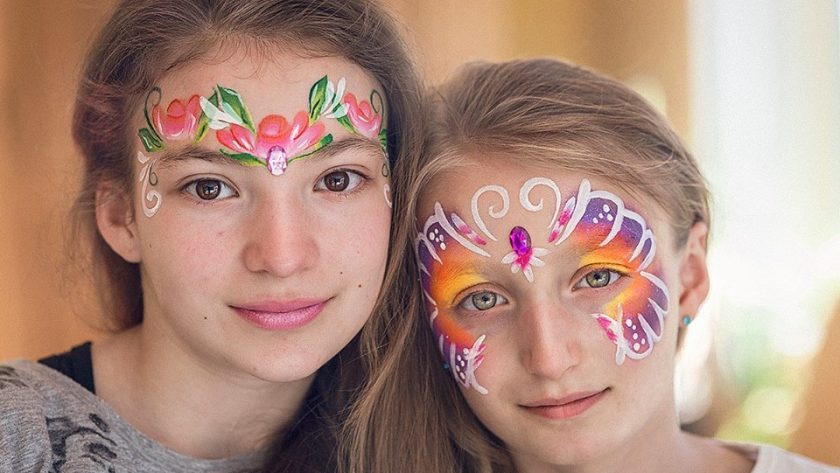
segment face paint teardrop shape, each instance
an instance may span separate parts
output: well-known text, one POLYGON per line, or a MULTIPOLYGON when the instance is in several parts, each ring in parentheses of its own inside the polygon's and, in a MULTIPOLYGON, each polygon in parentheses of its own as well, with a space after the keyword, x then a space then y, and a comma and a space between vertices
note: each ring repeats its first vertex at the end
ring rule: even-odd
POLYGON ((512 248, 518 256, 523 256, 528 254, 531 249, 531 241, 530 236, 526 229, 520 226, 515 226, 510 233, 510 243, 512 248))

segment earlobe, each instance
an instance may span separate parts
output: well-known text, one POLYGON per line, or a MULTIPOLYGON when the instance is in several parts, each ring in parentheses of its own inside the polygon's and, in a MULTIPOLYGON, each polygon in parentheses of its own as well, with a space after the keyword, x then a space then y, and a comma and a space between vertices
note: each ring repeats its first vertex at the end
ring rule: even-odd
POLYGON ((95 205, 96 221, 99 232, 111 248, 115 252, 128 262, 133 263, 140 263, 140 244, 129 199, 125 192, 115 187, 112 183, 100 185, 96 192, 95 205))
POLYGON ((708 226, 703 222, 697 222, 689 232, 680 265, 680 273, 681 291, 679 299, 679 314, 697 314, 699 307, 707 296, 709 289, 709 278, 706 259, 706 245, 708 233, 708 226))

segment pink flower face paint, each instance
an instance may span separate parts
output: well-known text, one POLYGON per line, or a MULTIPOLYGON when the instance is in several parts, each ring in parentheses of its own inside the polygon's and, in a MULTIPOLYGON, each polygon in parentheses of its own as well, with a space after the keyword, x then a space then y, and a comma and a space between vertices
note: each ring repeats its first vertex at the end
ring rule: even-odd
MULTIPOLYGON (((211 130, 215 132, 216 139, 224 147, 218 151, 242 165, 264 167, 273 175, 283 175, 292 161, 305 158, 333 142, 333 136, 327 132, 323 120, 335 120, 350 132, 378 142, 387 154, 387 130, 382 127, 384 104, 378 91, 372 90, 369 100, 359 100, 351 93, 345 93, 345 79, 341 78, 336 85, 324 76, 311 87, 307 109, 297 112, 290 121, 282 115, 271 114, 264 117, 256 125, 241 95, 235 90, 218 85, 208 97, 194 95, 185 100, 174 98, 164 110, 161 102, 161 88, 155 87, 147 95, 144 107, 146 126, 138 131, 140 142, 147 154, 164 150, 165 143, 188 140, 199 144, 211 130)), ((143 183, 143 208, 145 216, 152 217, 161 205, 161 193, 147 188, 156 184, 154 169, 155 160, 139 152, 138 159, 143 167, 140 178, 143 183)), ((386 183, 383 193, 390 208, 390 189, 386 183)), ((387 156, 382 173, 386 178, 389 172, 387 156)))
POLYGON ((530 212, 544 212, 547 216, 545 228, 528 228, 511 221, 507 241, 509 251, 500 258, 491 254, 488 242, 504 242, 488 229, 485 218, 504 219, 511 206, 510 192, 502 186, 486 185, 476 190, 470 202, 472 224, 455 212, 445 212, 439 202, 416 239, 416 249, 421 269, 421 281, 432 329, 439 348, 454 377, 465 387, 488 393, 476 373, 481 364, 488 339, 479 329, 467 330, 459 324, 451 309, 457 305, 456 299, 466 288, 490 282, 479 268, 498 264, 507 265, 513 274, 521 272, 530 284, 538 277, 534 270, 545 265, 541 258, 549 254, 549 249, 536 246, 534 238, 548 244, 555 251, 568 251, 579 256, 578 268, 592 267, 597 272, 592 284, 600 284, 605 274, 610 283, 614 272, 628 278, 619 293, 593 313, 587 312, 593 319, 593 326, 605 332, 607 339, 616 345, 615 362, 622 365, 626 358, 641 359, 648 355, 661 336, 669 303, 668 291, 661 277, 658 263, 655 259, 655 238, 641 215, 625 207, 621 198, 607 191, 593 191, 588 180, 583 180, 575 193, 564 200, 556 183, 546 178, 537 177, 528 180, 519 190, 519 206, 530 212), (553 212, 546 208, 544 201, 532 202, 528 196, 537 185, 549 188, 555 196, 553 212), (478 201, 484 195, 495 197, 485 213, 478 201))
POLYGON ((147 126, 137 131, 141 142, 147 153, 163 150, 166 142, 192 139, 196 143, 201 142, 209 130, 214 130, 218 141, 225 147, 219 151, 243 165, 264 166, 274 175, 281 175, 292 161, 308 156, 333 142, 332 134, 326 134, 322 119, 335 119, 348 131, 379 142, 383 149, 387 150, 387 130, 382 127, 383 102, 378 91, 372 90, 369 100, 360 101, 351 93, 344 93, 344 77, 335 86, 325 75, 310 88, 308 108, 295 114, 291 121, 280 115, 267 115, 256 126, 242 97, 237 91, 218 85, 209 97, 194 95, 187 100, 173 99, 164 111, 160 103, 161 91, 157 86, 147 95, 144 111, 147 126))

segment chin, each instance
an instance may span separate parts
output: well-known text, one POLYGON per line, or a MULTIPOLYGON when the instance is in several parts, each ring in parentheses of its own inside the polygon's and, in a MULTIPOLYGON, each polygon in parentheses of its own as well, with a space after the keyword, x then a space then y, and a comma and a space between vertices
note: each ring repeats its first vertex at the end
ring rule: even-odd
POLYGON ((568 466, 585 464, 606 454, 612 449, 608 439, 581 434, 572 436, 556 435, 541 439, 536 438, 532 439, 525 445, 520 445, 516 450, 520 452, 519 458, 527 458, 529 462, 536 462, 548 465, 563 466, 568 466))
POLYGON ((300 353, 290 356, 286 355, 277 357, 264 357, 244 365, 243 369, 255 377, 266 382, 277 383, 285 383, 301 381, 313 376, 329 359, 321 357, 311 353, 300 353))

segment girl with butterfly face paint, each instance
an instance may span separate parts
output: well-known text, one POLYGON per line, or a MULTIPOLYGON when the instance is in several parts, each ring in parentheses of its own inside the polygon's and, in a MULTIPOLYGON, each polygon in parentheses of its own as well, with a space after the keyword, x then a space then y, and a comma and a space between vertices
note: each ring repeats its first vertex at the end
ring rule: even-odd
POLYGON ((363 471, 524 472, 706 472, 835 471, 767 446, 734 446, 680 432, 676 409, 673 379, 679 332, 686 327, 707 295, 706 245, 709 219, 708 192, 695 162, 661 116, 632 91, 614 81, 572 65, 547 59, 496 64, 470 64, 435 94, 428 145, 407 194, 414 196, 404 230, 406 285, 413 284, 417 296, 407 301, 405 315, 382 338, 390 349, 380 368, 381 383, 367 393, 370 412, 357 420, 363 431, 365 418, 375 419, 380 428, 413 433, 404 445, 398 436, 358 440, 357 448, 398 452, 393 458, 366 463, 363 471), (397 415, 412 409, 428 420, 397 415))
POLYGON ((57 471, 255 471, 336 471, 338 429, 354 392, 364 379, 358 333, 385 316, 375 309, 386 269, 391 219, 391 169, 421 143, 419 81, 394 23, 378 5, 366 0, 126 0, 119 3, 89 53, 77 97, 73 132, 84 159, 85 181, 76 205, 78 226, 89 238, 91 263, 113 335, 38 363, 21 361, 0 370, 0 471, 41 471, 45 464, 57 471))

